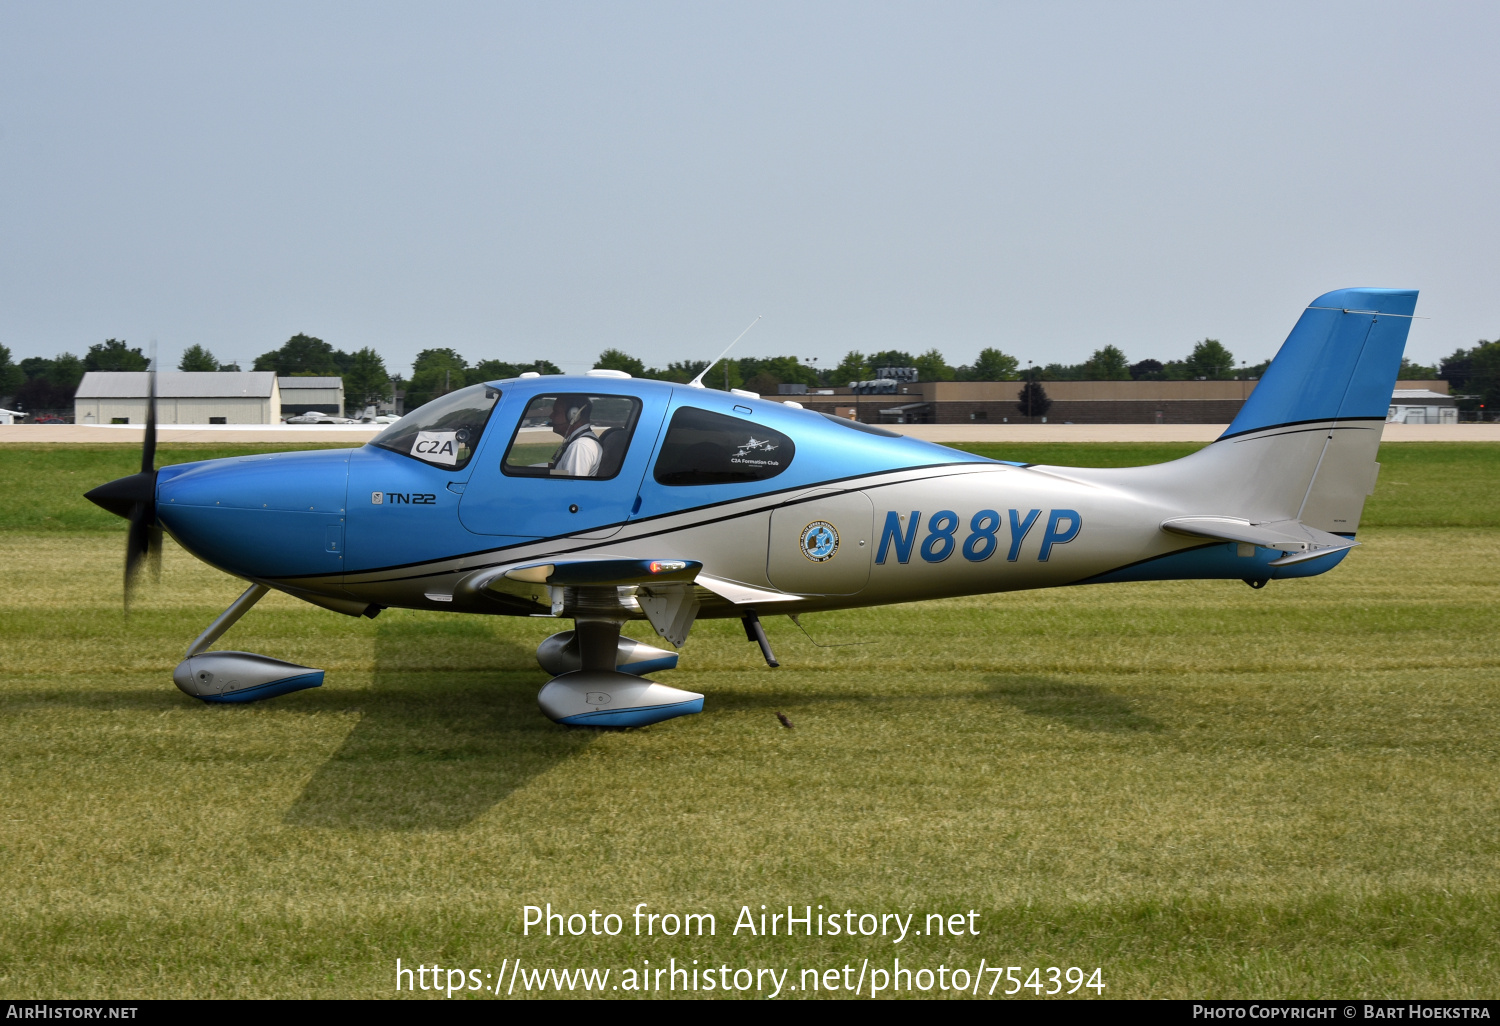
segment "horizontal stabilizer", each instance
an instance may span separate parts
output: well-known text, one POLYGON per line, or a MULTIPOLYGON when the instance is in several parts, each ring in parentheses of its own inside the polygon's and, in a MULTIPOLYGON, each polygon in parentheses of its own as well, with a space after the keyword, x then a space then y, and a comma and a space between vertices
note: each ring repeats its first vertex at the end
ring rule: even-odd
POLYGON ((1359 544, 1352 539, 1310 527, 1294 519, 1255 524, 1245 519, 1223 516, 1195 516, 1168 519, 1161 524, 1163 530, 1182 535, 1228 541, 1282 551, 1288 555, 1271 562, 1272 566, 1288 565, 1342 552, 1359 544))

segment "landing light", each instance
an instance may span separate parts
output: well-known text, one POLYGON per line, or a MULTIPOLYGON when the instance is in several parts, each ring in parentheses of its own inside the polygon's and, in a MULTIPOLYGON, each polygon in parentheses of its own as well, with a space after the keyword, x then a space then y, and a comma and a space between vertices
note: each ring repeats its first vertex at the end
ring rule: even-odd
POLYGON ((687 563, 683 561, 673 560, 667 560, 663 561, 652 561, 649 565, 650 572, 655 574, 678 571, 686 568, 687 563))

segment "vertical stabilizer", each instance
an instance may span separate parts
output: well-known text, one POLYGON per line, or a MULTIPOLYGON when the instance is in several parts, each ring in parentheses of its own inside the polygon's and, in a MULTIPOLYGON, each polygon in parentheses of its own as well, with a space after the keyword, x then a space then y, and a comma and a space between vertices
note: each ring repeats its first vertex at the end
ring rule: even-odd
POLYGON ((1305 310, 1260 382, 1222 438, 1226 439, 1269 428, 1326 421, 1370 420, 1385 421, 1417 298, 1416 290, 1346 289, 1321 295, 1305 310))
POLYGON ((1228 430, 1210 446, 1175 462, 1128 471, 1068 470, 1069 476, 1103 483, 1128 479, 1145 493, 1162 496, 1183 515, 1231 517, 1258 524, 1296 521, 1326 533, 1350 536, 1357 530, 1365 498, 1373 489, 1378 466, 1376 457, 1417 296, 1415 290, 1345 289, 1321 296, 1309 305, 1228 430))
POLYGON ((1376 456, 1417 298, 1417 291, 1359 288, 1326 293, 1308 306, 1227 432, 1204 455, 1217 452, 1230 465, 1241 463, 1257 471, 1249 506, 1264 517, 1274 512, 1326 532, 1352 536, 1357 528, 1366 497, 1373 491, 1378 466, 1376 456))

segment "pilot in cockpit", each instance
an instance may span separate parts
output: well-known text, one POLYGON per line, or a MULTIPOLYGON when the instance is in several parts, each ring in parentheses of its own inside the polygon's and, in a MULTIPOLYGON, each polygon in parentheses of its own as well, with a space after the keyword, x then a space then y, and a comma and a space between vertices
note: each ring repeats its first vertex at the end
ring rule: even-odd
POLYGON ((577 394, 564 394, 557 398, 552 408, 551 423, 554 431, 565 440, 550 463, 550 473, 557 476, 578 477, 592 477, 598 475, 604 449, 593 431, 591 422, 592 405, 588 396, 577 394))

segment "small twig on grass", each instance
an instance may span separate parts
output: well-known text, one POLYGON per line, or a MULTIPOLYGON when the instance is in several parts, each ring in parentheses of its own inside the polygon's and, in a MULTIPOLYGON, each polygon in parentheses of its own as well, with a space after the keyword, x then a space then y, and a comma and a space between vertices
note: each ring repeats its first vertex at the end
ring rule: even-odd
POLYGON ((873 644, 873 642, 856 642, 825 644, 817 642, 806 630, 800 623, 800 619, 799 614, 787 614, 789 619, 804 635, 809 641, 817 647, 823 648, 840 647, 855 647, 873 644))

